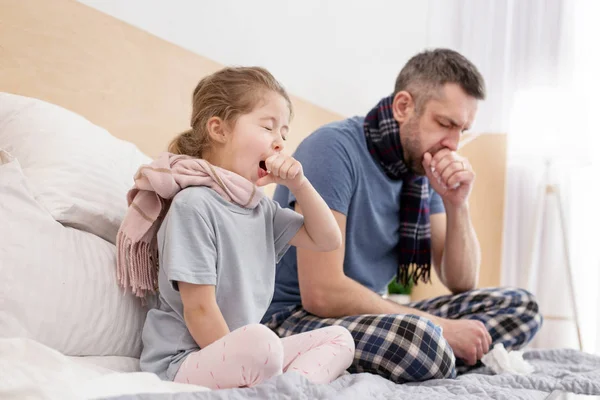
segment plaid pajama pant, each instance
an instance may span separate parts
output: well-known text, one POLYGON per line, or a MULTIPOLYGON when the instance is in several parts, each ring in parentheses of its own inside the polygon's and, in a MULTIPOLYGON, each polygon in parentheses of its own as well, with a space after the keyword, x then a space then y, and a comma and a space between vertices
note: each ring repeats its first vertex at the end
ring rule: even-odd
MULTIPOLYGON (((368 372, 380 375, 397 383, 420 381, 439 378, 452 378, 469 369, 462 360, 456 360, 452 350, 447 342, 443 337, 441 328, 427 319, 414 315, 361 315, 338 318, 321 318, 307 312, 300 306, 293 306, 276 312, 266 324, 279 336, 284 337, 332 325, 340 325, 346 327, 351 333, 355 341, 356 347, 355 357, 349 371, 354 373, 368 372)), ((484 323, 493 340, 492 345, 502 343, 507 350, 520 349, 529 342, 542 325, 542 318, 538 311, 538 306, 532 294, 522 289, 488 288, 474 290, 457 295, 447 295, 428 300, 410 303, 406 306, 424 311, 436 316, 452 319, 475 319, 484 323)))

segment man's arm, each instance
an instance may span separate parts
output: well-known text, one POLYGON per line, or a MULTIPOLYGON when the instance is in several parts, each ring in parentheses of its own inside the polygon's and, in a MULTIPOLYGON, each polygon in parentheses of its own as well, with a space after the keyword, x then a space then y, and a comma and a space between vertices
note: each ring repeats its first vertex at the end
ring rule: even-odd
MULTIPOLYGON (((442 327, 444 337, 452 348, 457 358, 463 359, 470 365, 474 365, 488 350, 492 340, 483 323, 476 320, 451 320, 435 316, 419 310, 401 305, 386 299, 345 275, 343 271, 346 231, 346 216, 336 211, 331 210, 340 227, 342 235, 342 246, 334 251, 325 253, 312 251, 307 249, 297 248, 298 273, 302 304, 305 310, 317 316, 324 318, 336 318, 353 315, 366 314, 410 314, 423 317, 442 327)), ((295 211, 302 213, 300 207, 296 204, 295 211)), ((438 256, 440 260, 444 255, 438 250, 438 256)))
POLYGON ((481 257, 480 246, 474 229, 472 225, 468 205, 457 208, 445 203, 446 214, 442 213, 431 215, 431 221, 433 266, 442 283, 455 295, 473 289, 477 286, 481 257))
POLYGON ((435 214, 431 216, 432 248, 434 267, 443 284, 453 293, 461 293, 475 288, 477 284, 481 257, 479 242, 471 222, 468 200, 475 178, 475 174, 467 160, 448 148, 436 153, 433 157, 427 152, 424 157, 423 166, 431 186, 441 197, 447 214, 435 214))
MULTIPOLYGON (((400 305, 392 301, 387 300, 344 274, 343 267, 345 248, 346 226, 346 216, 336 211, 331 210, 340 228, 342 235, 342 244, 337 250, 326 253, 297 248, 299 282, 302 302, 303 307, 309 312, 322 318, 364 314, 410 314, 422 316, 429 319, 433 322, 441 325, 442 319, 421 311, 400 305)), ((303 213, 297 203, 295 207, 296 212, 303 213)))

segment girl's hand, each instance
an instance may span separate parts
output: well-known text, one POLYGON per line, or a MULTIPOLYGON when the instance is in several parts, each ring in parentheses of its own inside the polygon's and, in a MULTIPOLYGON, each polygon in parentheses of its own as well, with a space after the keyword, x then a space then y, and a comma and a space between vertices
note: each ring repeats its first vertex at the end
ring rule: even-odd
POLYGON ((304 175, 302 166, 299 161, 290 156, 280 153, 269 157, 265 160, 266 168, 268 175, 261 178, 256 182, 256 186, 264 186, 271 183, 280 184, 285 186, 293 192, 299 189, 307 180, 304 175))

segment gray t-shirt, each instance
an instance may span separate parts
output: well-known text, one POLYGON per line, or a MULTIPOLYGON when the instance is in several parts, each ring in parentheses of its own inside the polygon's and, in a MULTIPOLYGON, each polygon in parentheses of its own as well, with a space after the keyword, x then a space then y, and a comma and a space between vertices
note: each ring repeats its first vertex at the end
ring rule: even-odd
POLYGON ((159 265, 159 293, 148 313, 142 333, 143 347, 140 364, 142 370, 155 373, 163 379, 173 380, 182 362, 188 354, 199 349, 185 324, 182 304, 177 282, 215 285, 217 303, 231 331, 250 323, 259 323, 270 303, 274 291, 275 265, 289 247, 288 243, 303 225, 303 217, 266 197, 253 209, 247 209, 228 202, 209 187, 192 187, 184 190, 176 195, 158 233, 159 265))

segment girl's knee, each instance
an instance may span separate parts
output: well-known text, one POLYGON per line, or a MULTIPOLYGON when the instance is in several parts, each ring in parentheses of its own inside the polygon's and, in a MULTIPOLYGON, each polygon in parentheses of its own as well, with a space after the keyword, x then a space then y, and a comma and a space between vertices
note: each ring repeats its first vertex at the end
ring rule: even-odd
POLYGON ((236 331, 248 336, 247 339, 254 338, 262 342, 279 341, 279 337, 270 329, 264 325, 260 324, 250 324, 240 328, 236 331))
POLYGON ((245 344, 242 348, 239 355, 243 359, 243 363, 248 370, 253 371, 263 377, 261 381, 282 373, 284 352, 281 340, 276 334, 264 325, 257 324, 253 324, 240 328, 245 336, 244 342, 245 344))
POLYGON ((354 352, 355 348, 355 342, 350 331, 342 326, 331 326, 330 329, 337 339, 335 340, 349 348, 354 352))
POLYGON ((244 339, 245 346, 244 347, 246 352, 260 354, 265 351, 269 354, 283 356, 283 347, 280 339, 272 330, 261 324, 253 324, 240 328, 246 336, 244 339))
POLYGON ((332 326, 325 328, 331 336, 331 343, 340 347, 340 351, 338 355, 341 361, 340 362, 344 365, 344 369, 346 369, 351 365, 354 358, 355 352, 355 342, 349 330, 342 326, 332 326))

